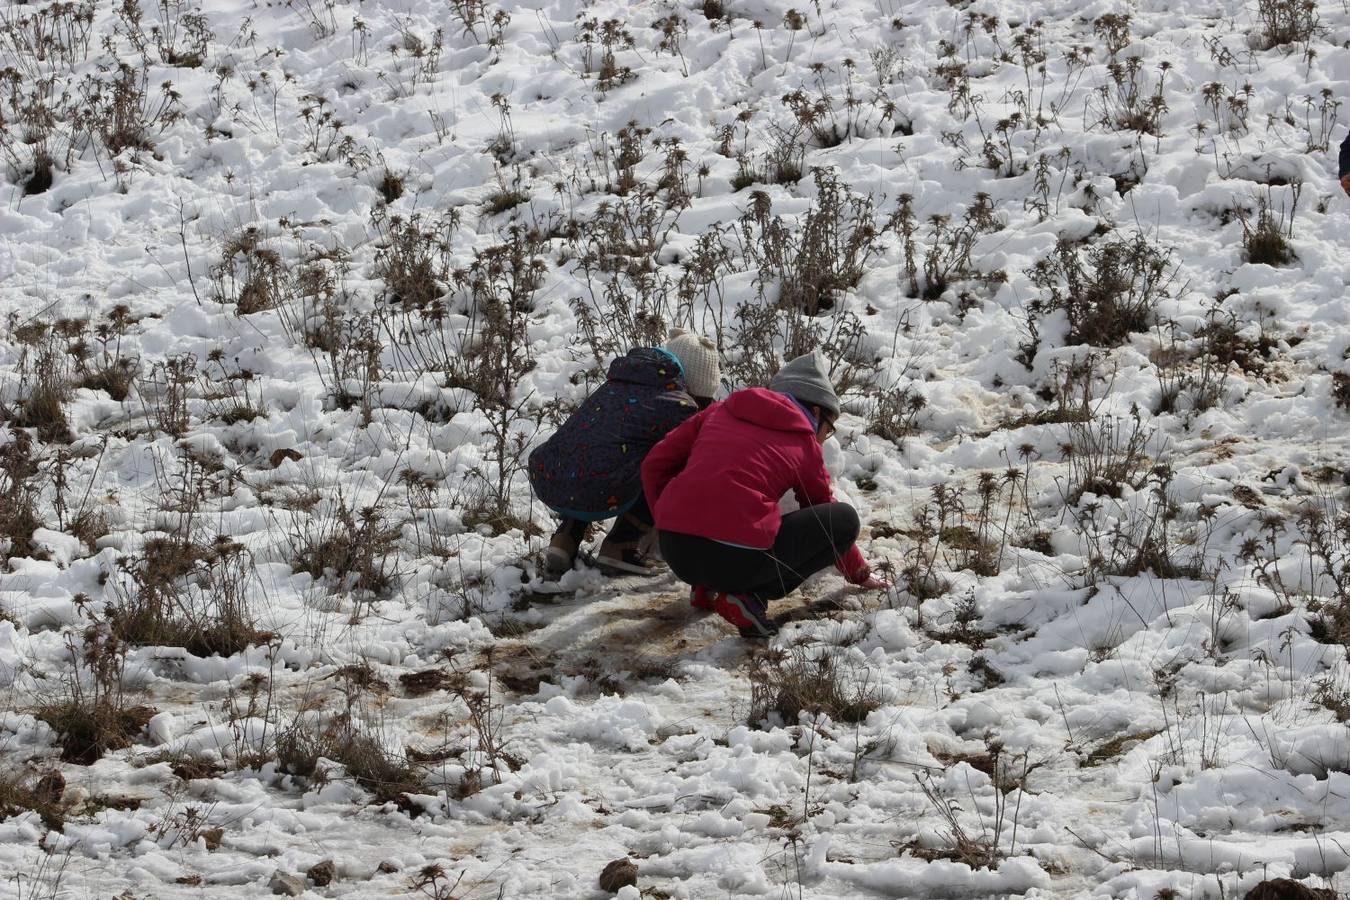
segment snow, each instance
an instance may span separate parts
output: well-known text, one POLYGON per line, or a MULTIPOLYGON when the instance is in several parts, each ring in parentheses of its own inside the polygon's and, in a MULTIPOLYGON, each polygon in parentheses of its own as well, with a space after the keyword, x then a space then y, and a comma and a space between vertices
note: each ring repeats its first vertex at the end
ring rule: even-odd
MULTIPOLYGON (((615 896, 988 897, 1236 897, 1274 876, 1345 891, 1350 859, 1350 663, 1323 622, 1345 616, 1346 587, 1318 554, 1349 560, 1344 530, 1315 541, 1308 528, 1347 515, 1350 412, 1334 398, 1350 368, 1350 205, 1334 178, 1340 111, 1319 105, 1350 95, 1350 11, 1319 3, 1320 30, 1305 44, 1263 49, 1254 5, 1133 3, 1123 59, 1139 57, 1143 92, 1163 84, 1158 135, 1103 125, 1114 88, 1094 19, 1126 10, 1107 3, 727 0, 725 21, 686 1, 488 3, 473 29, 452 13, 472 5, 202 2, 211 37, 200 68, 169 64, 148 40, 150 104, 168 79, 184 113, 113 159, 98 140, 79 141, 45 193, 24 194, 31 154, 6 104, 0 220, 0 452, 15 447, 39 349, 23 326, 87 319, 86 350, 134 362, 139 382, 123 401, 91 382, 68 392, 69 440, 32 437, 37 467, 28 482, 40 521, 0 572, 0 778, 64 774, 67 824, 56 832, 35 813, 0 808, 0 860, 18 897, 219 897, 266 893, 270 878, 334 859, 338 878, 311 896, 597 897, 604 864, 631 856, 640 880, 615 896), (858 593, 830 570, 772 609, 786 621, 768 654, 827 653, 876 705, 859 717, 810 712, 751 723, 752 673, 763 659, 715 617, 694 614, 668 572, 646 583, 579 569, 546 594, 532 567, 551 523, 519 471, 504 480, 511 522, 492 524, 482 512, 499 476, 492 417, 466 385, 417 365, 417 339, 463 349, 475 309, 463 288, 448 291, 438 333, 413 338, 379 271, 391 223, 416 220, 446 244, 435 264, 464 272, 514 224, 540 229, 545 273, 525 326, 532 363, 512 384, 522 456, 554 427, 547 401, 576 404, 596 382, 574 301, 634 299, 632 282, 588 286, 566 220, 594 221, 617 179, 620 128, 648 128, 633 177, 655 189, 677 138, 691 202, 662 212, 651 263, 672 298, 701 237, 738 224, 759 190, 794 229, 817 199, 810 167, 829 166, 884 219, 909 195, 920 279, 935 214, 957 225, 983 192, 1002 226, 971 241, 969 273, 929 300, 910 295, 903 240, 891 232, 823 326, 856 316, 879 372, 876 390, 853 389, 825 455, 840 495, 861 510, 864 555, 896 569, 894 590, 858 593), (79 660, 87 629, 136 595, 144 548, 181 530, 206 546, 226 537, 247 549, 238 591, 263 638, 237 654, 197 656, 180 647, 129 647, 122 679, 130 701, 153 709, 146 727, 91 766, 64 760, 42 705, 91 680, 79 660), (1177 266, 1157 323, 1110 349, 1068 344, 1068 316, 1045 314, 1031 356, 1032 267, 1063 242, 1090 247, 1108 230, 1143 234, 1177 266), (226 246, 249 227, 280 261, 283 282, 318 264, 343 315, 375 317, 374 357, 337 353, 314 294, 241 315, 223 263, 226 246), (341 759, 310 779, 274 759, 279 733, 299 721, 350 721, 398 758, 413 748, 420 785, 385 798, 341 759), (801 181, 734 188, 742 149, 758 167, 795 91, 828 95, 848 139, 806 149, 801 181), (1085 404, 1096 421, 1140 422, 1146 455, 1132 484, 1070 492, 1080 432, 1051 414, 1085 404), (321 575, 296 566, 306 535, 351 536, 369 509, 385 530, 386 588, 355 590, 335 543, 320 548, 321 575), (1202 411, 1192 387, 1162 410, 1168 354, 1204 352, 1218 322, 1238 347, 1202 411), (1290 265, 1246 262, 1240 215, 1293 210, 1290 265), (868 428, 884 390, 922 397, 915 433, 887 439, 868 428), (587 18, 628 29, 614 62, 637 77, 602 89, 587 18), (981 476, 997 485, 986 529, 999 571, 971 564, 959 541, 978 527, 981 476), (165 430, 170 360, 196 357, 178 434, 165 430), (943 63, 965 65, 971 102, 950 91, 943 63), (495 215, 484 205, 505 185, 528 199, 495 215), (960 492, 962 507, 934 526, 941 489, 960 492), (962 836, 996 851, 986 865, 961 851, 962 836), (404 194, 385 205, 384 173, 403 178, 404 194), (438 62, 412 51, 441 28, 438 62), (679 16, 678 51, 660 43, 669 16, 679 16), (184 758, 218 765, 203 775, 174 768, 184 758), (986 166, 985 136, 1013 173, 986 166), (81 527, 85 511, 101 515, 105 533, 81 527), (1134 554, 1169 554, 1176 572, 1134 554), (1147 549, 1129 542, 1162 523, 1147 549)), ((748 352, 733 311, 756 298, 756 273, 740 262, 681 311, 698 328, 722 321, 727 364, 748 352)), ((0 44, 0 65, 79 78, 135 51, 108 4, 96 4, 89 55, 71 67, 0 44)), ((229 568, 204 561, 186 577, 200 596, 229 568)), ((172 0, 144 10, 146 28, 195 9, 172 0)), ((1 465, 4 513, 25 497, 1 465)))

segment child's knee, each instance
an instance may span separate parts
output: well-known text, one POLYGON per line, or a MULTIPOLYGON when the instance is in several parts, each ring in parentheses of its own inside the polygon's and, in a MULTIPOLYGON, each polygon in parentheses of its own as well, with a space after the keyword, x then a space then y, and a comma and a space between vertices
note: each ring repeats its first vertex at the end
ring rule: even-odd
POLYGON ((835 527, 835 533, 847 537, 848 544, 856 541, 861 529, 861 523, 857 511, 848 503, 837 503, 838 509, 834 511, 833 516, 835 527))

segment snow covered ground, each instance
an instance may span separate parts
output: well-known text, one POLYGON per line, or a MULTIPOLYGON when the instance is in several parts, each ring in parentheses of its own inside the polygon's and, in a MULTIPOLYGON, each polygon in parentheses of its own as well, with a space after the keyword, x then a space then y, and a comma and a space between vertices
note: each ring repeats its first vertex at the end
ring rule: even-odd
POLYGON ((629 856, 638 870, 625 898, 995 896, 1234 897, 1275 876, 1344 890, 1350 861, 1350 545, 1346 474, 1350 467, 1350 204, 1334 179, 1342 97, 1350 93, 1350 9, 1335 3, 765 0, 688 2, 208 3, 130 5, 7 4, 0 15, 6 208, 0 214, 1 525, 9 548, 0 593, 0 894, 19 897, 335 896, 600 897, 604 865, 629 856), (610 354, 678 323, 719 334, 728 389, 756 382, 775 356, 821 342, 848 390, 840 431, 825 447, 839 493, 862 511, 865 555, 893 567, 895 590, 862 594, 828 573, 772 610, 788 623, 766 652, 688 607, 681 584, 570 573, 560 596, 540 589, 531 563, 551 527, 517 463, 592 386, 610 354), (103 754, 75 749, 58 710, 72 696, 87 708, 136 708, 103 754), (151 608, 198 641, 154 641, 127 610, 151 608), (803 710, 765 700, 794 674, 809 687, 803 710), (260 632, 200 638, 219 619, 260 632))

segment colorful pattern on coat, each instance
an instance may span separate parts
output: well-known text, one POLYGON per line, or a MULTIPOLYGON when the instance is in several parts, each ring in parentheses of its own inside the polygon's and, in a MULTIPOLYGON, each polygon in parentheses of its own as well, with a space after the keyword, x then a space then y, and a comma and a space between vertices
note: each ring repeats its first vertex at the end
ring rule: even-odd
POLYGON ((538 498, 552 509, 599 519, 615 515, 637 498, 642 489, 641 464, 647 453, 664 435, 699 411, 696 403, 686 390, 678 364, 666 351, 641 347, 610 363, 607 379, 547 441, 530 454, 528 469, 530 481, 538 498))

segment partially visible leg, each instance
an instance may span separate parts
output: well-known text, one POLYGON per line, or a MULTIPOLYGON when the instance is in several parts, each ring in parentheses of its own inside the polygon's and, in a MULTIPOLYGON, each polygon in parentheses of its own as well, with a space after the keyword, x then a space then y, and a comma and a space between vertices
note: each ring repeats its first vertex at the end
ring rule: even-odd
POLYGON ((549 544, 544 557, 546 573, 553 578, 559 577, 571 569, 578 551, 588 532, 590 523, 578 519, 563 517, 549 544))
POLYGON ((855 510, 845 503, 832 503, 813 506, 784 515, 774 546, 767 551, 736 547, 695 536, 666 532, 660 534, 662 553, 678 577, 695 587, 694 601, 698 601, 697 587, 718 591, 712 606, 726 620, 737 626, 744 638, 766 638, 777 632, 777 624, 767 616, 767 602, 788 595, 809 577, 837 560, 856 540, 861 525, 855 510))
POLYGON ((636 501, 624 513, 620 514, 605 539, 604 544, 616 547, 634 546, 653 526, 653 517, 646 500, 645 495, 640 493, 636 501))
POLYGON ((600 546, 596 560, 602 569, 608 569, 614 572, 647 575, 654 571, 654 567, 639 549, 642 539, 653 527, 652 516, 644 495, 640 493, 632 505, 619 515, 616 522, 600 546))
POLYGON ((786 596, 812 575, 836 561, 856 540, 860 526, 856 512, 848 504, 830 503, 799 510, 784 516, 773 548, 762 553, 773 563, 770 576, 742 592, 732 593, 718 598, 715 608, 724 617, 738 626, 742 637, 762 639, 778 633, 778 624, 768 616, 768 601, 786 596))
POLYGON ((847 504, 837 502, 809 507, 784 515, 774 546, 767 550, 736 547, 701 537, 669 532, 660 534, 662 554, 677 576, 687 583, 717 591, 753 595, 764 600, 777 599, 793 591, 812 575, 838 560, 857 539, 860 524, 856 511, 847 504))
POLYGON ((714 592, 731 592, 742 591, 769 578, 776 567, 767 551, 733 546, 706 538, 674 532, 662 531, 659 536, 662 555, 678 578, 690 585, 703 587, 714 592))
POLYGON ((768 617, 765 603, 752 595, 738 592, 769 577, 776 567, 767 551, 737 547, 700 537, 663 531, 659 537, 663 554, 677 576, 693 586, 690 603, 697 608, 712 609, 738 628, 744 638, 765 638, 777 632, 777 625, 768 617))
POLYGON ((767 577, 747 587, 743 592, 765 601, 780 598, 792 592, 812 575, 837 561, 856 540, 860 530, 860 523, 856 511, 848 504, 835 502, 808 507, 784 515, 774 546, 764 553, 772 559, 773 566, 767 577))
POLYGON ((592 523, 580 519, 564 518, 559 527, 558 533, 565 533, 572 542, 579 547, 586 537, 592 523))

